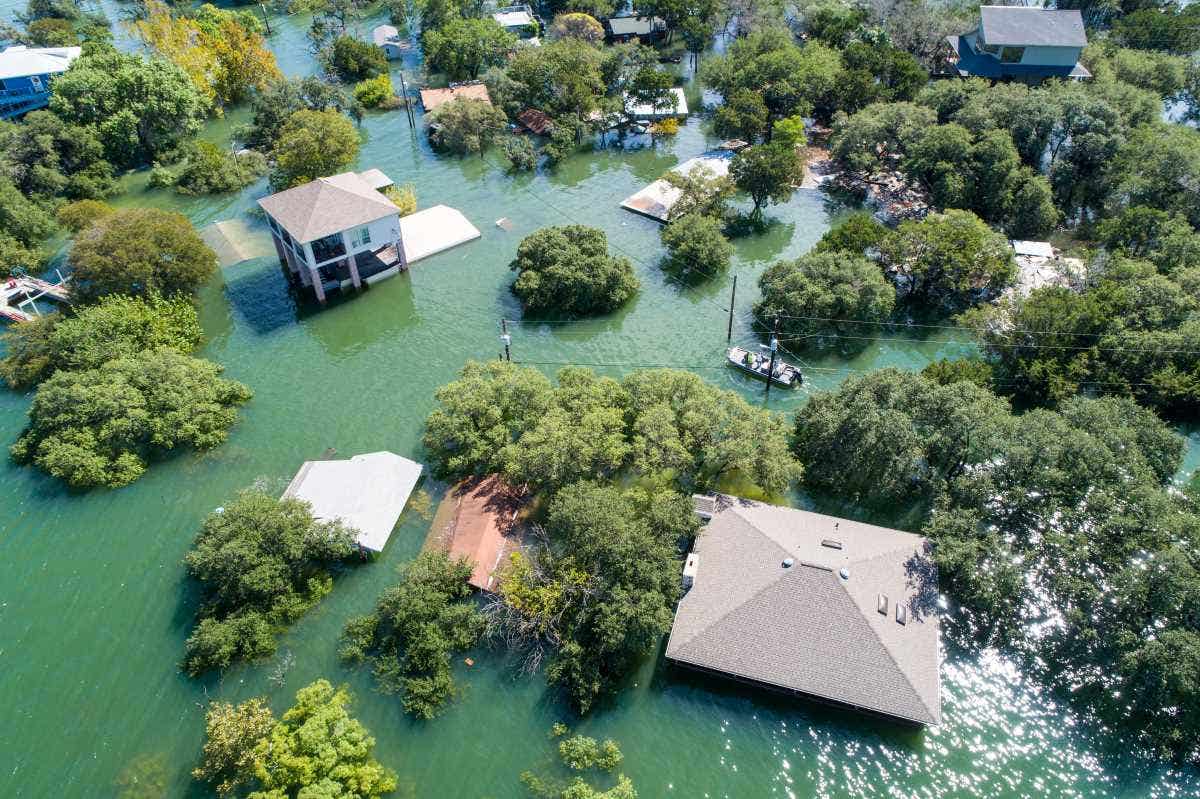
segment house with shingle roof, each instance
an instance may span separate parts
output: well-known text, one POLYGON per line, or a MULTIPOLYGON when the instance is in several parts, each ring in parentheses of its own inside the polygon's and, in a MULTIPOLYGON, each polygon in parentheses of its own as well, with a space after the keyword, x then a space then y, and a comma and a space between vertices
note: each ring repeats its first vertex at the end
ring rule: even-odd
POLYGON ((697 510, 707 521, 684 568, 685 594, 678 605, 665 656, 681 666, 920 725, 941 723, 937 574, 925 538, 909 533, 802 510, 722 496, 698 498, 697 510))
POLYGON ((993 79, 1039 81, 1048 78, 1081 80, 1092 76, 1079 61, 1082 50, 1088 43, 1080 11, 1020 6, 984 6, 980 8, 980 25, 974 30, 960 36, 947 37, 947 58, 952 70, 962 77, 972 76, 993 79))

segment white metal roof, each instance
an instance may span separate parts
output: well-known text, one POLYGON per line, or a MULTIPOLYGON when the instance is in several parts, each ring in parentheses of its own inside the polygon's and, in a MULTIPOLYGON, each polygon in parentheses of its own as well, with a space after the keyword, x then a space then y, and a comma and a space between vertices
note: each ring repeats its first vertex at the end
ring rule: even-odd
POLYGON ((506 10, 492 14, 493 19, 504 28, 526 26, 533 22, 533 18, 529 12, 523 9, 518 10, 506 10))
POLYGON ((379 25, 373 29, 372 34, 374 43, 378 46, 382 46, 389 43, 396 43, 400 40, 398 28, 390 25, 379 25))
POLYGON ((1016 255, 1029 256, 1047 258, 1052 258, 1054 254, 1052 245, 1048 242, 1024 240, 1012 240, 1011 245, 1016 255))
POLYGON ((284 497, 301 499, 310 503, 314 517, 323 521, 340 520, 357 531, 356 540, 361 547, 376 552, 383 550, 422 472, 423 465, 390 452, 383 451, 354 456, 348 460, 306 461, 285 490, 284 497))
POLYGON ((55 74, 64 72, 81 53, 81 47, 31 48, 21 45, 13 45, 0 52, 0 79, 23 77, 35 75, 55 74))

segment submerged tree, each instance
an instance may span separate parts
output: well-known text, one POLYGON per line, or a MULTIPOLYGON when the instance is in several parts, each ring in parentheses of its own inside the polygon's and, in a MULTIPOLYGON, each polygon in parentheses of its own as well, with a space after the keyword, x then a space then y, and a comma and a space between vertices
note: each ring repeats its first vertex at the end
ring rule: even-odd
POLYGON ((303 109, 293 113, 284 124, 274 145, 273 154, 276 165, 271 177, 272 188, 282 190, 341 172, 350 166, 358 156, 360 143, 358 133, 351 122, 342 114, 333 110, 316 111, 303 109))
POLYGON ((628 259, 609 255, 606 235, 601 230, 580 225, 569 225, 542 229, 526 237, 518 247, 517 255, 511 266, 519 274, 512 289, 522 300, 527 310, 534 313, 552 312, 567 316, 580 316, 602 314, 615 310, 629 300, 638 289, 639 282, 628 259))
POLYGON ((342 658, 353 662, 370 661, 380 689, 388 693, 402 693, 405 711, 420 719, 432 719, 457 692, 451 669, 450 654, 472 647, 482 632, 483 618, 471 603, 465 601, 472 592, 467 582, 473 567, 467 559, 453 560, 440 551, 426 551, 401 570, 400 581, 381 596, 374 613, 349 620, 343 635, 342 658))
POLYGON ((761 221, 763 207, 770 203, 786 203, 792 196, 803 177, 803 164, 794 148, 772 144, 763 144, 746 148, 735 155, 730 165, 730 175, 738 188, 749 194, 753 202, 752 220, 761 221))
POLYGON ((339 522, 317 522, 306 502, 290 498, 278 500, 262 492, 253 490, 241 493, 231 504, 209 515, 185 559, 190 575, 201 583, 203 594, 197 613, 197 624, 187 641, 184 668, 192 677, 214 668, 227 668, 234 660, 255 660, 275 653, 275 632, 285 628, 331 591, 335 566, 357 554, 353 531, 339 522))

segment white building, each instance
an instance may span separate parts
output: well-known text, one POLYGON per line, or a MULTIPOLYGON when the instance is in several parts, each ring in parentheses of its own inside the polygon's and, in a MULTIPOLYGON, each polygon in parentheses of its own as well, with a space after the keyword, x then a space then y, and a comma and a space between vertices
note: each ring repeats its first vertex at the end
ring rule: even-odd
POLYGON ((407 265, 401 239, 399 209, 371 184, 377 182, 351 171, 313 181, 261 199, 258 203, 266 213, 273 240, 280 258, 305 287, 311 287, 319 301, 325 302, 328 291, 349 286, 359 288, 364 281, 371 282, 394 274, 407 265))
POLYGON ((379 25, 373 29, 372 34, 374 44, 382 49, 389 60, 393 60, 401 58, 405 50, 409 49, 409 43, 401 37, 397 28, 390 25, 379 25))

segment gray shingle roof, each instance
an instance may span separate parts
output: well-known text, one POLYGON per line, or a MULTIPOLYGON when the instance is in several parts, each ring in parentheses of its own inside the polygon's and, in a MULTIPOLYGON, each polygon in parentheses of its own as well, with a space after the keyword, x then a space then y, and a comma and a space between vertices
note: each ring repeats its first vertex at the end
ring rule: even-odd
POLYGON ((1088 44, 1080 10, 1059 10, 1030 7, 1008 6, 981 6, 981 28, 987 45, 1006 46, 1037 46, 1082 47, 1088 44))
POLYGON ((927 554, 927 542, 920 536, 815 513, 735 499, 721 504, 696 543, 698 562, 694 584, 679 604, 666 652, 667 657, 678 662, 924 724, 940 723, 940 692, 936 571, 927 554), (887 596, 887 613, 878 613, 878 595, 887 596), (896 622, 897 605, 907 612, 907 624, 896 622), (794 561, 790 569, 782 565, 787 557, 794 561), (822 541, 841 543, 839 550, 822 541), (846 568, 847 580, 838 573, 846 568))
POLYGON ((260 199, 257 203, 298 242, 308 242, 392 215, 398 215, 397 207, 356 173, 348 172, 313 181, 260 199))

